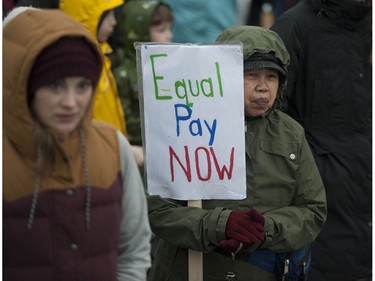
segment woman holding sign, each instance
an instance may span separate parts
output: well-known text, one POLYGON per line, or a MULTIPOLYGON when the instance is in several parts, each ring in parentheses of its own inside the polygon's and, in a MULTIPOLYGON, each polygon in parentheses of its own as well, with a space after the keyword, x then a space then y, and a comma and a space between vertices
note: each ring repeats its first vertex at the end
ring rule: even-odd
POLYGON ((286 83, 289 55, 280 37, 272 31, 255 26, 235 26, 224 31, 217 39, 217 43, 243 43, 244 57, 244 98, 246 121, 245 131, 246 141, 247 197, 243 200, 203 200, 202 209, 187 206, 186 202, 162 198, 156 195, 148 196, 149 216, 153 232, 162 239, 150 273, 149 280, 160 281, 165 280, 188 281, 188 248, 203 253, 203 281, 230 280, 292 280, 306 277, 309 267, 309 246, 315 239, 321 230, 326 219, 326 200, 324 187, 318 170, 304 135, 304 131, 300 125, 279 110, 286 83))

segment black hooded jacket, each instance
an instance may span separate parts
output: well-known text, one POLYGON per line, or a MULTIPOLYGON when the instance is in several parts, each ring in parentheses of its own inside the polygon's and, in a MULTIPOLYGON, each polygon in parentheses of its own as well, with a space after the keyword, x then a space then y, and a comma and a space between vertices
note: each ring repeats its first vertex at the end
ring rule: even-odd
POLYGON ((347 0, 304 0, 280 16, 271 29, 277 32, 283 40, 291 56, 291 61, 288 71, 288 82, 286 98, 284 101, 285 111, 305 127, 308 141, 312 149, 326 188, 328 211, 327 222, 312 249, 312 271, 308 281, 339 281, 354 280, 371 277, 371 241, 372 167, 371 160, 372 142, 371 138, 372 126, 371 19, 371 5, 347 0))

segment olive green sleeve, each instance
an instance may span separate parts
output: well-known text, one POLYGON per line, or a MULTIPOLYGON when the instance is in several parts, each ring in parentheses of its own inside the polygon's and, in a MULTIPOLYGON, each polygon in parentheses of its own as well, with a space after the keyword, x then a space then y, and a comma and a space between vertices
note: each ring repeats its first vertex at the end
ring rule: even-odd
POLYGON ((193 207, 187 207, 186 201, 180 201, 169 199, 164 199, 156 195, 148 195, 148 200, 149 218, 152 230, 157 236, 177 247, 194 249, 203 252, 209 252, 216 248, 219 242, 225 238, 225 228, 227 220, 231 211, 220 207, 209 210, 193 207))

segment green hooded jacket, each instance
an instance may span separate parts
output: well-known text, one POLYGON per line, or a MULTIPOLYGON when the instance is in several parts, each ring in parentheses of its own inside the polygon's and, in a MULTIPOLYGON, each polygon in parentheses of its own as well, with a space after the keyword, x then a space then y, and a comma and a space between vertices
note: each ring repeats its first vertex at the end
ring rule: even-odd
POLYGON ((117 27, 119 36, 116 38, 114 54, 110 57, 114 64, 113 71, 116 82, 119 95, 126 117, 128 136, 130 143, 134 145, 142 145, 140 113, 138 90, 137 72, 136 65, 136 51, 134 47, 134 42, 146 42, 150 41, 149 32, 151 25, 151 18, 154 11, 161 3, 160 1, 139 1, 133 0, 123 6, 119 14, 117 27))
MULTIPOLYGON (((243 210, 254 208, 264 216, 267 238, 262 244, 255 245, 249 250, 266 249, 276 252, 286 252, 298 249, 313 242, 323 227, 327 212, 325 191, 320 175, 305 137, 303 128, 294 120, 277 109, 277 102, 266 114, 246 120, 246 156, 247 198, 242 200, 203 200, 201 208, 187 207, 187 202, 168 199, 153 195, 148 195, 149 218, 153 232, 161 239, 148 280, 157 281, 188 281, 188 249, 203 252, 203 280, 208 281, 224 280, 228 271, 236 272, 237 281, 260 280, 275 280, 274 275, 246 262, 218 252, 217 247, 220 241, 225 240, 225 229, 231 210, 243 210)), ((272 31, 254 26, 235 26, 224 31, 217 39, 217 43, 243 42, 244 60, 255 52, 267 53, 272 50, 282 62, 285 70, 289 62, 289 56, 279 36, 272 31)), ((282 78, 279 93, 280 97, 287 81, 282 78)), ((241 253, 247 257, 249 253, 241 253)))

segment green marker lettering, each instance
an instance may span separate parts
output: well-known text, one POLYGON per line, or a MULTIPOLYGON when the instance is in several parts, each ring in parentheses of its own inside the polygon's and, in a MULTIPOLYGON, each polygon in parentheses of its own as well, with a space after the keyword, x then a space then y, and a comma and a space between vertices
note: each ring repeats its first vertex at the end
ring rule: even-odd
POLYGON ((155 98, 158 100, 168 100, 172 99, 172 96, 168 95, 162 96, 159 95, 158 83, 157 80, 163 80, 164 78, 164 76, 158 76, 156 75, 155 66, 155 59, 159 57, 167 57, 167 54, 155 54, 157 55, 152 55, 150 56, 152 68, 153 77, 155 92, 155 98))

